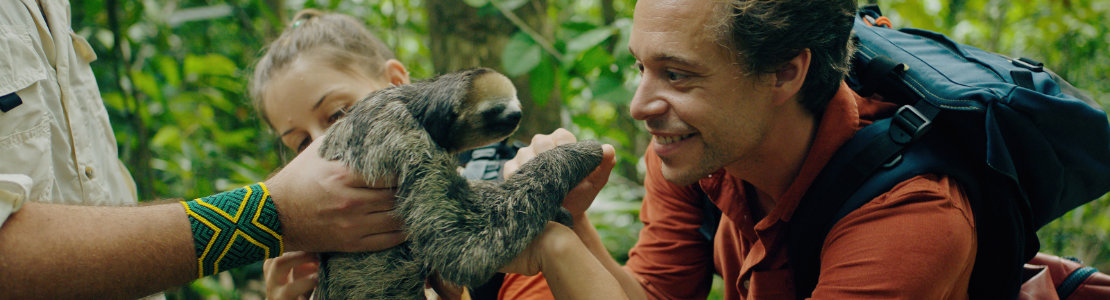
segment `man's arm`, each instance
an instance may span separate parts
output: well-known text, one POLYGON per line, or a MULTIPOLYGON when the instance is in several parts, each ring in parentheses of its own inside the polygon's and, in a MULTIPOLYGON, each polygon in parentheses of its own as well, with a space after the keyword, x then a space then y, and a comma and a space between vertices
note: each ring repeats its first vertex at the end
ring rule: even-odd
POLYGON ((508 265, 502 268, 501 272, 529 275, 542 271, 553 295, 557 299, 627 299, 625 291, 618 285, 618 281, 602 263, 597 260, 571 229, 558 223, 548 222, 544 232, 539 236, 516 258, 508 265))
POLYGON ((617 262, 612 257, 602 242, 599 235, 593 225, 585 216, 574 217, 574 231, 578 237, 592 255, 602 263, 606 270, 614 276, 630 299, 647 299, 647 296, 643 288, 633 275, 627 271, 617 262))
POLYGON ((977 244, 973 217, 966 197, 955 181, 942 176, 927 175, 913 178, 898 185, 891 191, 866 204, 845 217, 832 228, 822 247, 821 260, 821 277, 812 295, 813 299, 849 299, 874 297, 912 299, 939 299, 966 298, 970 274, 975 263, 977 244))
MULTIPOLYGON (((556 297, 565 296, 568 291, 589 291, 588 287, 599 282, 608 282, 610 276, 619 284, 629 299, 646 299, 643 289, 633 276, 623 269, 609 254, 596 230, 585 215, 586 211, 607 181, 615 162, 615 152, 611 145, 603 145, 604 156, 601 165, 570 192, 564 201, 564 207, 570 211, 574 220, 574 240, 546 244, 555 248, 552 255, 560 258, 552 258, 557 264, 544 266, 543 271, 552 292, 556 297), (589 276, 590 272, 580 272, 572 278, 563 278, 558 274, 551 273, 558 268, 576 268, 576 264, 569 262, 583 254, 588 254, 591 258, 587 263, 598 263, 609 274, 589 276)), ((511 174, 519 167, 538 154, 563 144, 576 142, 576 138, 570 132, 560 128, 549 135, 536 135, 529 146, 519 150, 517 156, 512 160, 506 163, 504 168, 505 174, 511 174)))
POLYGON ((185 283, 196 278, 197 266, 189 222, 180 203, 138 207, 93 207, 27 203, 0 227, 0 298, 9 299, 40 298, 70 299, 83 298, 136 298, 185 283))
MULTIPOLYGON (((0 226, 0 299, 45 298, 69 299, 100 298, 136 298, 185 283, 198 277, 198 265, 194 237, 188 216, 180 203, 133 207, 93 207, 26 203, 0 226)), ((283 232, 283 243, 286 250, 325 251, 372 251, 394 246, 403 240, 399 223, 389 213, 393 201, 390 183, 373 184, 376 188, 368 188, 367 183, 336 162, 325 161, 316 154, 317 142, 310 147, 266 183, 278 212, 283 232)))

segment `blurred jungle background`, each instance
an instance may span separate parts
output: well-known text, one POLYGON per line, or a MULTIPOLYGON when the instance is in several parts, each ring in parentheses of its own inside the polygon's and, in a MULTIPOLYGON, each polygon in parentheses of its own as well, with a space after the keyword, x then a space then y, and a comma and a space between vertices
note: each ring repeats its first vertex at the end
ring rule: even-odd
MULTIPOLYGON (((118 139, 122 158, 138 183, 141 199, 204 196, 260 180, 290 157, 256 115, 246 95, 245 83, 266 42, 275 38, 298 9, 318 8, 357 16, 392 48, 417 79, 472 66, 491 66, 514 78, 525 106, 526 118, 517 137, 526 142, 531 135, 566 127, 583 139, 597 139, 617 147, 619 163, 610 182, 589 212, 613 255, 623 262, 637 235, 642 169, 639 159, 650 138, 628 114, 628 105, 639 79, 627 46, 634 4, 632 0, 88 0, 71 2, 74 31, 89 40, 100 58, 92 64, 118 139)), ((1110 1, 1086 0, 923 0, 876 1, 897 27, 919 27, 948 34, 958 41, 1014 57, 1031 57, 1039 60, 1107 107, 1110 101, 1110 1)), ((1042 251, 1079 258, 1103 270, 1110 270, 1110 199, 1106 196, 1074 211, 1041 230, 1042 251)), ((205 278, 166 293, 172 299, 262 299, 260 263, 205 278)))

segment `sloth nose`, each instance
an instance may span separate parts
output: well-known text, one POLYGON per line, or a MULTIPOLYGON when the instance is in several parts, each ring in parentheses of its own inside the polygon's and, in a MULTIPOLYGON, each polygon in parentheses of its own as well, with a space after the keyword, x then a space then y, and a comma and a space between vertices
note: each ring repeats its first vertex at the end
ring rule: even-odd
POLYGON ((522 117, 522 111, 518 108, 507 106, 503 106, 494 109, 486 110, 483 114, 485 119, 493 123, 514 126, 518 124, 522 117))
POLYGON ((516 109, 511 109, 513 110, 507 110, 503 115, 504 120, 506 123, 517 124, 518 124, 522 117, 522 113, 520 110, 516 109))

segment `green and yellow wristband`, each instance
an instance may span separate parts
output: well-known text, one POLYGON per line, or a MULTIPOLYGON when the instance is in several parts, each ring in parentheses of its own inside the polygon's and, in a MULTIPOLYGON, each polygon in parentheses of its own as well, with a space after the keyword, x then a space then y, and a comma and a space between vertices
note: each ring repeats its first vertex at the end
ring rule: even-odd
POLYGON ((181 202, 190 219, 198 265, 198 278, 280 255, 283 251, 282 231, 276 208, 264 183, 259 182, 242 188, 206 197, 181 202))

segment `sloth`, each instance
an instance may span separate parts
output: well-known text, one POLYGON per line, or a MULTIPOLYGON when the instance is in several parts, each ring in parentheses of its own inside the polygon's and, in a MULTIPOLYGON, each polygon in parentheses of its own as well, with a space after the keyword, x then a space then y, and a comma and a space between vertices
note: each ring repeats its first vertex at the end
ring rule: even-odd
POLYGON ((368 180, 396 178, 395 213, 404 223, 407 240, 399 246, 381 251, 360 253, 330 253, 322 265, 317 296, 334 299, 423 299, 425 278, 437 273, 442 279, 465 286, 476 287, 490 279, 497 270, 511 261, 543 230, 548 220, 570 225, 570 214, 560 206, 568 192, 598 166, 602 159, 601 145, 594 140, 562 145, 538 155, 502 182, 468 181, 457 173, 455 153, 501 141, 518 128, 522 113, 516 90, 508 78, 492 70, 483 68, 445 74, 432 79, 376 91, 351 107, 346 116, 328 129, 319 154, 326 159, 339 161, 368 180))

